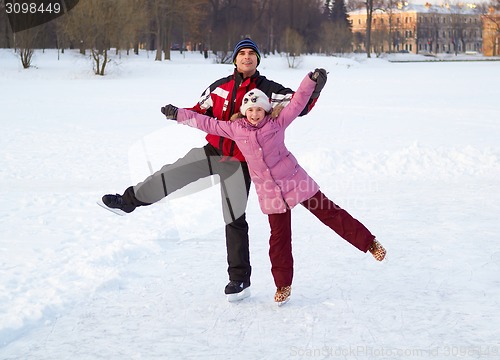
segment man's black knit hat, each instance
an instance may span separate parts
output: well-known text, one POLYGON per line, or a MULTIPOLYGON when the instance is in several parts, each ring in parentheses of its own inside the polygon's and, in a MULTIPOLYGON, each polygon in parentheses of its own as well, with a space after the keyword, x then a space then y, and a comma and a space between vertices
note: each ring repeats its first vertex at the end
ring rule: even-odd
POLYGON ((238 53, 241 49, 248 48, 249 48, 255 51, 257 56, 257 67, 260 63, 261 55, 258 46, 249 38, 245 38, 237 43, 233 51, 232 57, 233 59, 233 64, 235 64, 236 57, 238 53))

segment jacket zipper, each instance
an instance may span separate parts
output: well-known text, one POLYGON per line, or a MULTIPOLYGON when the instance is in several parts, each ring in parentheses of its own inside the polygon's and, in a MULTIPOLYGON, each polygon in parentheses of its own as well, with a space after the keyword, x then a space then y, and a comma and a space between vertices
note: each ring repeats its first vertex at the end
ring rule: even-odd
MULTIPOLYGON (((232 95, 230 108, 229 117, 228 121, 230 118, 233 114, 235 106, 235 103, 238 91, 243 81, 243 80, 238 73, 238 77, 237 75, 234 76, 235 80, 235 86, 232 95)), ((234 150, 235 144, 234 140, 230 140, 231 144, 228 156, 230 158, 234 156, 234 150)), ((222 145, 222 140, 221 142, 221 147, 222 145)))

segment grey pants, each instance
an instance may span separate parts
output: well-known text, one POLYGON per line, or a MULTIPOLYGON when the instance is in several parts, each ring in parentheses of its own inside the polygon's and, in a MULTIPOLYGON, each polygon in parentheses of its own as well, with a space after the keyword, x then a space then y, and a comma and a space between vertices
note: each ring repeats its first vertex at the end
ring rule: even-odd
POLYGON ((140 183, 127 189, 123 195, 124 202, 139 206, 143 206, 152 204, 196 181, 214 175, 219 175, 220 179, 223 216, 226 226, 226 241, 228 260, 228 271, 230 280, 241 281, 249 281, 251 272, 249 256, 248 225, 245 217, 245 213, 250 185, 250 178, 247 164, 243 162, 226 160, 222 161, 222 157, 218 150, 208 143, 204 148, 193 148, 184 156, 172 164, 166 165, 140 183))

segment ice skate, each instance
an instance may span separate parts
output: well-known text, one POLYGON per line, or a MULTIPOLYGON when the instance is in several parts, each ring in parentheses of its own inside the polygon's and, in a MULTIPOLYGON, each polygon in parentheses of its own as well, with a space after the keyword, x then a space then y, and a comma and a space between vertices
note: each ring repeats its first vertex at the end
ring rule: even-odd
POLYGON ((239 301, 250 296, 251 295, 250 288, 250 281, 245 282, 239 281, 230 281, 225 288, 225 293, 229 302, 239 301))
POLYGON ((125 204, 122 196, 118 194, 115 195, 109 194, 102 196, 102 201, 98 201, 97 204, 106 209, 119 215, 124 215, 131 212, 135 210, 135 205, 125 204))
POLYGON ((282 287, 278 287, 275 294, 274 299, 278 306, 282 306, 284 304, 289 301, 291 293, 291 286, 286 286, 282 287))
POLYGON ((369 251, 377 261, 381 261, 385 258, 386 254, 386 250, 375 238, 372 244, 369 249, 369 251))

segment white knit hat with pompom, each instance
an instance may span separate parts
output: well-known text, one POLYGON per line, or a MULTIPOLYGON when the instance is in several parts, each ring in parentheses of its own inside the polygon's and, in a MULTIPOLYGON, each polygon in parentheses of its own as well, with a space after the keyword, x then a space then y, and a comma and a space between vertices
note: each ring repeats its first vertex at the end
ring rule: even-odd
POLYGON ((240 109, 241 114, 245 115, 247 110, 252 107, 260 107, 265 110, 266 113, 270 112, 272 108, 271 104, 269 99, 265 93, 258 89, 254 89, 249 91, 244 95, 240 109))

